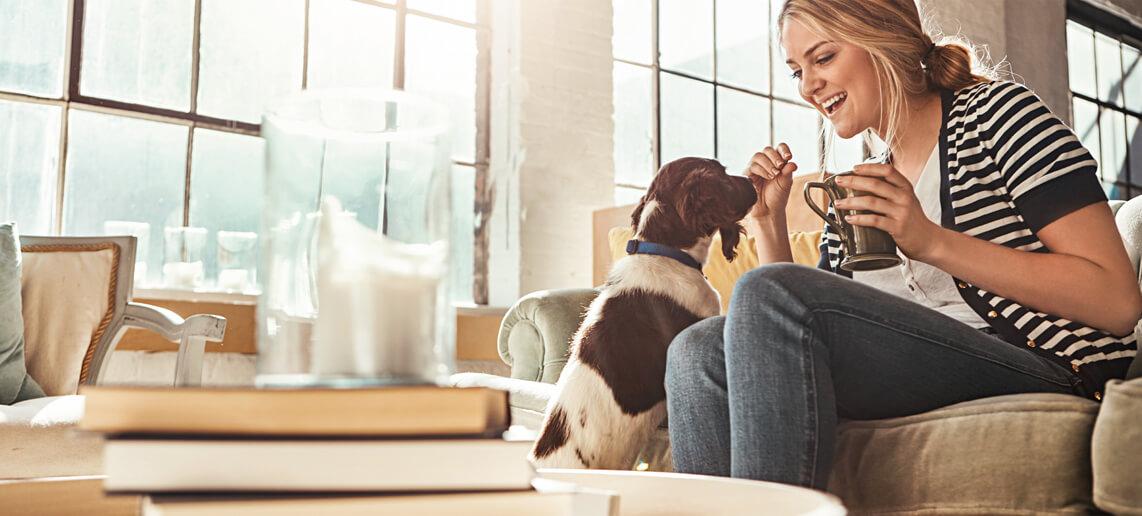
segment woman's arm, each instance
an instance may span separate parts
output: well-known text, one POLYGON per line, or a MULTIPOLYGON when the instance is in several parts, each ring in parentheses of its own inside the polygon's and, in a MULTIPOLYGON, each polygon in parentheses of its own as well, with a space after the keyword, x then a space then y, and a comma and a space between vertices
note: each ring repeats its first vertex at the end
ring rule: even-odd
POLYGON ((762 265, 766 264, 784 262, 793 262, 786 219, 783 211, 764 218, 757 218, 751 217, 747 218, 745 226, 749 235, 753 236, 758 257, 758 263, 762 265))

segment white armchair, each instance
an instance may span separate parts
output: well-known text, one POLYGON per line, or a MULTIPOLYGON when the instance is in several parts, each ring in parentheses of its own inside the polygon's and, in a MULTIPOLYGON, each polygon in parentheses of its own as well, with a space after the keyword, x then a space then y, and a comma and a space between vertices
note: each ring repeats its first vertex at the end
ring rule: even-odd
POLYGON ((0 408, 0 479, 102 474, 100 438, 73 431, 83 412, 83 398, 77 394, 80 386, 101 383, 116 344, 128 328, 135 327, 153 331, 179 344, 171 385, 194 386, 201 384, 205 342, 222 340, 227 320, 216 315, 195 315, 184 318, 166 309, 131 301, 136 241, 134 237, 24 237, 20 239, 22 259, 21 288, 25 342, 24 354, 27 372, 43 389, 47 397, 27 400, 0 408))

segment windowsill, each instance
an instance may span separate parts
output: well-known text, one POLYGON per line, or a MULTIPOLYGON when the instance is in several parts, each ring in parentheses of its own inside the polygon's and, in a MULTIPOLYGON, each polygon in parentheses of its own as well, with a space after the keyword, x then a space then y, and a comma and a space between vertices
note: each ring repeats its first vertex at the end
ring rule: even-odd
MULTIPOLYGON (((258 294, 215 291, 155 288, 135 288, 132 295, 133 299, 202 303, 209 303, 235 305, 253 305, 257 303, 258 294)), ((456 310, 457 315, 478 317, 489 316, 502 316, 506 314, 508 307, 478 305, 468 302, 458 302, 453 305, 456 310)))
POLYGON ((132 298, 139 299, 186 302, 227 304, 238 305, 254 305, 257 301, 257 294, 215 291, 154 288, 135 288, 132 294, 132 298))

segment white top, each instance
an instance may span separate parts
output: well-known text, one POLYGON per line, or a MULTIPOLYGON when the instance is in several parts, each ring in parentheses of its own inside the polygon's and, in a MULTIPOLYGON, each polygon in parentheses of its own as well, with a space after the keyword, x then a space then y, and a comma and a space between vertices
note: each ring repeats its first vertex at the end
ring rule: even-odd
MULTIPOLYGON (((949 274, 931 265, 909 259, 898 248, 897 253, 903 261, 900 266, 875 271, 853 272, 853 279, 884 291, 915 302, 944 314, 975 328, 981 328, 989 326, 963 299, 949 274)), ((914 187, 915 192, 927 217, 939 225, 941 217, 939 145, 936 145, 914 187)))

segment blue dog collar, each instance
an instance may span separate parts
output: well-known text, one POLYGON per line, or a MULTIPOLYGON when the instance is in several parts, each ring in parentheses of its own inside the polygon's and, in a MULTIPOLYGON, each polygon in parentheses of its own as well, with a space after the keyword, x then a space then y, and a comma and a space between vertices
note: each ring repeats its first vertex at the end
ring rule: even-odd
POLYGON ((659 244, 647 242, 643 242, 636 239, 632 239, 627 242, 626 251, 628 255, 641 254, 656 255, 671 258, 701 272, 702 268, 701 264, 690 255, 676 248, 659 244))

